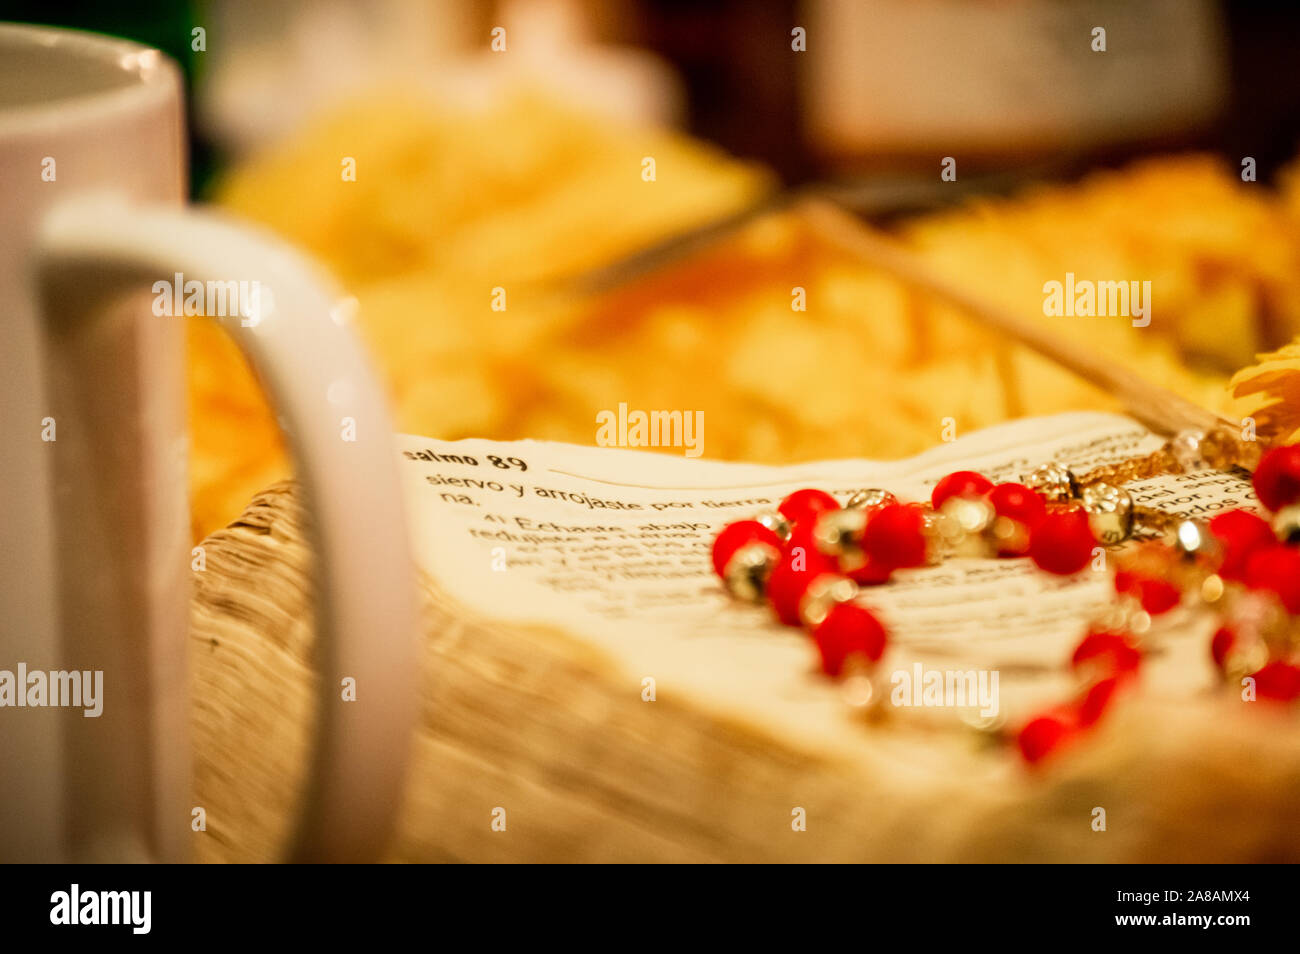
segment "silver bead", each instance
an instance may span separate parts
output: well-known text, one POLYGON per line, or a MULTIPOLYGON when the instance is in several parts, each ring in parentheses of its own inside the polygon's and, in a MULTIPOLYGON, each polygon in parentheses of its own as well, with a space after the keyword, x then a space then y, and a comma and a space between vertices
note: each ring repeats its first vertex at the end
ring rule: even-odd
POLYGON ((860 541, 868 516, 865 510, 840 508, 818 514, 812 534, 814 544, 821 553, 836 557, 855 554, 860 551, 860 541))
POLYGON ((871 488, 858 491, 852 495, 844 505, 846 509, 855 509, 869 511, 884 506, 898 503, 897 497, 888 491, 876 488, 871 488))
POLYGON ((1249 591, 1238 595, 1226 613, 1228 625, 1243 636, 1254 637, 1268 637, 1276 634, 1287 625, 1288 615, 1273 593, 1262 591, 1249 591))
POLYGON ((939 510, 942 515, 954 521, 963 534, 979 534, 989 527, 996 516, 996 511, 986 499, 974 497, 954 496, 945 501, 939 510))
POLYGON ((783 515, 776 511, 762 514, 754 518, 759 523, 771 530, 783 541, 788 540, 791 532, 791 526, 789 522, 783 515))
POLYGON ((724 586, 736 598, 755 603, 762 602, 766 589, 767 580, 780 557, 779 551, 768 543, 752 542, 738 548, 728 561, 724 569, 723 578, 724 586))
POLYGON ((1187 429, 1179 432, 1169 443, 1170 452, 1184 473, 1204 469, 1207 465, 1202 452, 1202 446, 1205 436, 1203 432, 1192 429, 1187 429))
POLYGON ((1128 594, 1124 594, 1103 606, 1095 615, 1094 622, 1099 628, 1112 632, 1126 632, 1136 637, 1141 637, 1150 629, 1152 621, 1149 613, 1143 609, 1140 600, 1128 594))
POLYGON ((1023 555, 1029 552, 1030 530, 1023 522, 1004 516, 997 516, 985 536, 990 540, 995 555, 1023 555))
POLYGON ((1087 514, 1091 530, 1100 543, 1110 545, 1121 542, 1130 536, 1133 528, 1132 499, 1128 492, 1119 487, 1099 481, 1084 487, 1080 494, 1080 499, 1087 514))
POLYGON ((798 609, 800 618, 804 625, 814 628, 824 621, 832 608, 839 603, 848 602, 856 598, 859 591, 857 585, 853 580, 837 574, 827 573, 819 576, 810 583, 800 601, 798 609))
POLYGON ((1197 520, 1187 519, 1179 522, 1175 528, 1172 546, 1175 552, 1185 560, 1211 560, 1217 556, 1221 548, 1217 539, 1210 533, 1207 523, 1197 520))
POLYGON ((1228 651, 1224 660, 1224 673, 1227 682, 1239 685, 1244 677, 1258 671, 1269 661, 1269 652, 1267 643, 1261 639, 1244 639, 1239 636, 1237 642, 1228 651))
POLYGON ((1280 509, 1274 516, 1272 527, 1279 541, 1285 544, 1300 544, 1300 504, 1291 504, 1280 509))
POLYGON ((926 507, 923 513, 923 533, 926 543, 927 566, 940 565, 944 560, 953 554, 953 548, 956 541, 952 534, 953 525, 940 514, 926 507))
POLYGON ((872 664, 860 655, 851 655, 845 662, 839 677, 841 698, 857 715, 875 720, 885 714, 884 702, 889 696, 890 676, 885 667, 872 664))
POLYGON ((982 498, 955 496, 946 500, 940 509, 937 529, 950 555, 978 557, 995 555, 992 530, 997 514, 992 505, 982 498))
POLYGON ((1052 501, 1062 501, 1076 499, 1079 494, 1079 487, 1076 476, 1066 467, 1058 463, 1048 463, 1037 468, 1022 478, 1022 482, 1028 487, 1052 501))
POLYGON ((1224 673, 1229 682, 1238 682, 1240 678, 1263 667, 1269 659, 1269 643, 1275 641, 1288 630, 1289 615, 1274 595, 1260 591, 1250 591, 1237 595, 1228 605, 1224 623, 1232 630, 1236 638, 1224 661, 1224 673))

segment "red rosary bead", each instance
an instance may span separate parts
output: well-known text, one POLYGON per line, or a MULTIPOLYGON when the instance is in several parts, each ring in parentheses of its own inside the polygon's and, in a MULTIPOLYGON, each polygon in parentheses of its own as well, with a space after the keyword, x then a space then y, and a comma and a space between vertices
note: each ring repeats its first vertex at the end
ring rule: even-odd
POLYGON ((776 533, 756 520, 743 520, 729 524, 721 530, 713 542, 711 554, 714 571, 721 577, 725 575, 726 566, 737 550, 749 543, 758 542, 769 544, 779 551, 782 543, 776 533))
POLYGON ((1071 666, 1077 670, 1088 664, 1099 664, 1107 677, 1134 673, 1139 668, 1142 653, 1124 634, 1104 631, 1093 631, 1088 633, 1076 648, 1071 658, 1071 666))
POLYGON ((1079 705, 1078 723, 1081 728, 1091 727, 1099 720, 1112 701, 1120 684, 1119 677, 1109 677, 1100 680, 1089 687, 1079 705))
POLYGON ((926 544, 924 532, 925 518, 920 506, 904 504, 892 504, 880 508, 869 518, 863 533, 863 550, 871 564, 879 568, 899 569, 924 565, 926 561, 926 544))
POLYGON ((837 509, 841 506, 831 495, 823 491, 809 488, 795 491, 783 499, 778 507, 778 512, 791 523, 796 525, 802 522, 812 523, 810 519, 823 511, 837 509))
POLYGON ((887 640, 886 630, 874 614, 861 605, 845 601, 832 607, 826 617, 813 631, 812 635, 820 654, 822 669, 829 676, 836 677, 840 675, 847 660, 857 654, 874 664, 883 654, 887 640))
POLYGON ((1022 484, 1011 482, 996 485, 988 494, 988 499, 998 515, 1015 520, 1032 530, 1046 513, 1046 505, 1040 494, 1022 484))
POLYGON ((1244 576, 1246 565, 1251 555, 1258 549, 1274 546, 1277 541, 1271 525, 1260 516, 1247 510, 1235 509, 1215 516, 1208 522, 1209 530, 1222 547, 1223 553, 1218 572, 1225 579, 1241 581, 1244 576))
POLYGON ((1254 473, 1253 483, 1257 496, 1267 509, 1275 512, 1290 504, 1300 500, 1300 445, 1289 445, 1271 450, 1264 454, 1254 473))
POLYGON ((1029 553, 1036 565, 1047 572, 1065 576, 1081 571, 1088 563, 1096 543, 1085 512, 1079 509, 1048 512, 1031 532, 1029 553))
POLYGON ((783 552, 797 554, 801 552, 812 555, 829 564, 833 562, 833 558, 829 555, 824 553, 817 547, 814 534, 816 525, 816 519, 806 519, 801 522, 792 524, 788 537, 780 547, 783 552))
POLYGON ((1278 544, 1256 550, 1247 561, 1244 577, 1245 584, 1252 589, 1269 591, 1277 595, 1283 605, 1289 613, 1300 614, 1300 549, 1278 544))
POLYGON ((1046 514, 1046 505, 1041 495, 1020 483, 1003 483, 995 486, 987 495, 987 499, 999 518, 1012 521, 1020 528, 1008 535, 998 534, 998 556, 1019 557, 1028 554, 1032 531, 1046 514))
POLYGON ((1176 608, 1181 602, 1182 594, 1175 585, 1164 580, 1146 578, 1139 580, 1139 600, 1144 610, 1152 616, 1161 614, 1176 608))
POLYGON ((869 559, 862 566, 847 572, 846 575, 856 583, 863 586, 879 585, 887 583, 892 573, 892 568, 887 565, 883 565, 869 559))
POLYGON ((1176 607, 1181 601, 1181 593, 1177 587, 1167 581, 1137 574, 1131 571, 1120 570, 1115 573, 1114 584, 1117 593, 1130 595, 1138 599, 1143 609, 1152 616, 1159 615, 1176 607))
MULTIPOLYGON (((1029 555, 1040 569, 1065 577, 1085 570, 1098 544, 1087 512, 1075 504, 1066 509, 1049 508, 1044 496, 1022 483, 996 484, 974 471, 959 471, 943 477, 932 490, 931 503, 939 519, 931 532, 929 511, 916 504, 901 504, 882 492, 864 492, 859 499, 877 501, 870 509, 843 510, 832 495, 816 489, 799 489, 782 500, 778 509, 790 526, 784 538, 756 519, 727 524, 712 543, 712 563, 733 594, 748 600, 766 596, 778 620, 788 625, 817 622, 810 633, 827 676, 841 677, 853 659, 871 666, 882 658, 888 642, 886 629, 871 611, 854 601, 837 602, 857 592, 848 580, 863 585, 885 583, 894 570, 925 565, 929 532, 948 534, 951 525, 968 534, 981 533, 980 554, 995 541, 1001 555, 1029 555), (977 502, 943 510, 953 498, 975 498, 977 502)), ((1231 510, 1209 520, 1209 531, 1219 546, 1194 546, 1180 535, 1179 546, 1198 557, 1197 566, 1255 590, 1272 592, 1287 611, 1300 616, 1300 547, 1296 547, 1296 520, 1289 512, 1277 526, 1247 510, 1231 510), (1204 554, 1221 554, 1218 566, 1204 567, 1204 554)), ((1097 723, 1128 684, 1134 684, 1144 655, 1134 636, 1126 632, 1095 628, 1087 633, 1071 654, 1071 669, 1092 676, 1085 690, 1071 702, 1048 710, 1022 726, 1015 739, 1025 761, 1036 763, 1097 723)), ((1177 585, 1163 578, 1173 551, 1151 543, 1149 557, 1130 560, 1113 577, 1116 593, 1134 598, 1153 617, 1179 606, 1183 596, 1177 585)), ((1253 483, 1259 500, 1273 512, 1300 501, 1300 444, 1267 453, 1256 470, 1253 483)), ((1253 674, 1258 699, 1300 701, 1300 665, 1276 658, 1253 674)), ((1215 632, 1208 649, 1216 667, 1225 672, 1240 640, 1226 624, 1215 632)))
POLYGON ((938 511, 949 498, 956 496, 966 496, 981 497, 993 488, 992 482, 979 473, 971 471, 958 471, 943 477, 932 490, 931 503, 934 510, 938 511))
POLYGON ((1051 752, 1057 749, 1072 735, 1075 728, 1071 721, 1061 716, 1053 715, 1044 715, 1031 720, 1022 728, 1017 737, 1017 743, 1023 757, 1030 763, 1036 763, 1051 752))
POLYGON ((1283 702, 1292 702, 1300 697, 1300 667, 1280 660, 1273 660, 1253 674, 1257 698, 1283 702))
POLYGON ((767 584, 767 595, 776 616, 783 624, 797 626, 801 624, 799 606, 809 586, 820 576, 827 574, 839 575, 834 566, 824 557, 814 551, 806 551, 801 560, 796 548, 785 553, 770 574, 767 584))
POLYGON ((1210 649, 1212 659, 1220 670, 1224 669, 1227 656, 1238 640, 1233 630, 1225 626, 1219 628, 1212 637, 1210 649))

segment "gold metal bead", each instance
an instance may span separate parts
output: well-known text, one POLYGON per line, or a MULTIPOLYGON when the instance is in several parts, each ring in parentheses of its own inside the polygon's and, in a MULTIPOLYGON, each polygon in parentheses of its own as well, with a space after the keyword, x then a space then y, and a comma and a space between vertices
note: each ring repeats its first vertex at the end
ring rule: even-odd
POLYGON ((985 715, 977 708, 968 708, 959 711, 959 720, 968 729, 976 733, 978 738, 984 741, 994 741, 1000 739, 1008 721, 1005 712, 1000 710, 996 713, 991 715, 985 715))
POLYGON ((923 522, 922 531, 926 544, 925 548, 927 565, 933 566, 941 564, 946 558, 952 555, 955 538, 951 537, 952 524, 939 513, 925 507, 923 514, 923 522))
POLYGON ((1131 497, 1126 490, 1103 481, 1085 486, 1080 493, 1080 499, 1088 516, 1089 524, 1095 537, 1103 544, 1112 545, 1127 539, 1131 535, 1133 526, 1133 505, 1131 497))
POLYGON ((992 505, 984 498, 956 496, 945 501, 940 509, 938 530, 951 554, 959 556, 983 557, 993 555, 995 544, 993 532, 997 515, 992 505))
POLYGON ((779 512, 774 511, 759 515, 755 520, 772 531, 783 541, 789 540, 791 530, 791 526, 788 520, 779 512))
POLYGON ((955 496, 945 501, 940 510, 941 514, 953 520, 964 534, 979 534, 989 527, 996 516, 996 511, 988 501, 979 497, 955 496))
POLYGON ((1273 638, 1285 630, 1289 617, 1274 594, 1261 591, 1248 591, 1237 595, 1228 608, 1227 623, 1241 637, 1273 638))
POLYGON ((765 542, 752 542, 738 548, 728 561, 724 569, 723 580, 725 588, 736 598, 755 603, 762 602, 766 591, 767 579, 781 556, 776 548, 765 542))
POLYGON ((857 672, 842 678, 840 688, 841 695, 845 703, 854 710, 865 711, 880 699, 880 694, 875 691, 875 687, 870 672, 857 672))
POLYGON ((1256 672, 1268 662, 1269 654, 1266 643, 1259 639, 1243 641, 1239 639, 1239 644, 1232 647, 1226 654, 1223 668, 1226 682, 1239 687, 1243 678, 1256 672))
POLYGON ((844 505, 846 509, 852 509, 868 511, 884 506, 898 503, 896 496, 885 489, 872 488, 858 491, 852 495, 844 505))
POLYGON ((1122 594, 1099 609, 1094 617, 1094 623, 1102 629, 1112 632, 1126 632, 1136 637, 1141 637, 1150 629, 1152 621, 1149 613, 1144 610, 1139 599, 1129 594, 1122 594))
POLYGON ((1217 539, 1210 533, 1207 523, 1197 520, 1188 519, 1178 522, 1173 532, 1172 548, 1177 555, 1185 561, 1211 561, 1217 558, 1221 548, 1217 539))
POLYGON ((1008 718, 1003 710, 992 716, 985 717, 978 711, 960 713, 959 717, 963 726, 967 729, 966 738, 978 752, 1004 748, 1008 740, 1008 718))
POLYGON ((1211 573, 1202 580, 1200 591, 1201 601, 1207 604, 1214 604, 1223 598, 1226 589, 1224 581, 1218 573, 1211 573))
POLYGON ((1152 619, 1149 613, 1138 604, 1129 610, 1126 621, 1126 630, 1135 637, 1141 637, 1147 634, 1152 625, 1152 619))
POLYGON ((1073 472, 1059 463, 1049 463, 1040 466, 1022 478, 1022 482, 1028 487, 1052 501, 1064 501, 1079 498, 1079 484, 1073 472))
POLYGON ((1029 528, 1023 522, 1004 516, 997 516, 988 534, 997 553, 1016 554, 1028 553, 1030 534, 1029 528))
POLYGON ((1276 512, 1272 524, 1273 529, 1279 541, 1285 544, 1300 544, 1300 504, 1291 504, 1276 512))
POLYGON ((860 542, 868 515, 865 510, 842 508, 823 512, 817 517, 812 534, 814 544, 821 553, 836 557, 855 554, 860 550, 860 542))
POLYGON ((889 677, 884 667, 877 665, 860 654, 849 655, 845 661, 839 677, 839 688, 842 699, 858 717, 871 721, 883 719, 888 711, 885 702, 889 694, 889 677))
POLYGON ((821 624, 835 605, 855 599, 859 592, 857 584, 849 578, 836 574, 828 573, 816 577, 808 586, 799 604, 799 616, 804 625, 813 628, 821 624))

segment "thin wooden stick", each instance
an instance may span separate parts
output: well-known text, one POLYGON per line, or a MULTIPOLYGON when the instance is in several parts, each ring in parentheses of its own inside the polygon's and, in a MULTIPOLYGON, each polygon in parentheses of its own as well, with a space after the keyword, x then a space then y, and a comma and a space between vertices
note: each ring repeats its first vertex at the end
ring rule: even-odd
POLYGON ((871 230, 854 216, 834 204, 818 198, 808 198, 796 203, 795 210, 816 227, 818 236, 867 265, 885 271, 901 281, 956 306, 982 323, 1052 360, 1096 386, 1116 396, 1129 414, 1156 432, 1169 436, 1187 428, 1204 431, 1227 423, 1224 419, 1167 389, 1153 384, 1104 356, 1092 353, 1051 332, 1044 324, 1031 322, 939 277, 921 257, 871 230))

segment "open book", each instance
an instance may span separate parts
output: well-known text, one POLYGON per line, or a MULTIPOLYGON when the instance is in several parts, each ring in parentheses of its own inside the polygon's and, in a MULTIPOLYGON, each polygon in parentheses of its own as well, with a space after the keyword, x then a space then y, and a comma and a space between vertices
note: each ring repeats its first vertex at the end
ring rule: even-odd
MULTIPOLYGON (((935 480, 958 468, 1009 481, 1050 460, 1080 471, 1156 449, 1162 440, 1124 416, 1079 413, 1019 421, 972 434, 903 462, 837 461, 770 467, 541 442, 441 441, 406 435, 397 438, 414 548, 429 599, 425 714, 393 858, 495 860, 981 859, 1128 860, 1255 857, 1261 844, 1288 858, 1300 855, 1300 809, 1292 796, 1300 771, 1300 738, 1288 721, 1261 732, 1260 714, 1216 692, 1205 621, 1183 609, 1172 613, 1142 674, 1142 689, 1115 708, 1088 743, 1033 771, 968 725, 989 698, 932 706, 918 690, 869 723, 819 671, 806 633, 777 624, 765 607, 735 602, 723 590, 708 561, 712 536, 724 523, 770 509, 790 490, 813 485, 844 499, 859 488, 882 487, 909 501, 926 499, 935 480), (1112 814, 1104 839, 1091 824, 1098 805, 1112 814)), ((229 827, 207 857, 259 857, 280 835, 258 809, 290 803, 301 770, 310 650, 309 558, 290 484, 260 495, 240 522, 208 539, 209 569, 196 600, 199 698, 217 700, 196 716, 199 795, 229 827)), ((1012 726, 1077 690, 1064 665, 1093 613, 1115 598, 1108 573, 1090 568, 1068 580, 1040 572, 1027 560, 959 559, 903 573, 863 594, 890 628, 891 645, 881 663, 895 688, 932 670, 996 674, 996 718, 1012 726)), ((1245 475, 1208 471, 1131 483, 1135 502, 1201 518, 1255 502, 1245 475)))
MULTIPOLYGON (((906 500, 928 500, 933 483, 955 469, 975 469, 996 481, 1016 480, 1039 464, 1057 460, 1077 471, 1156 450, 1163 441, 1123 416, 1083 413, 1017 421, 944 444, 908 461, 844 460, 776 467, 700 461, 642 452, 591 448, 541 442, 437 441, 403 435, 399 440, 418 562, 467 611, 506 622, 550 624, 580 636, 622 666, 632 692, 648 679, 656 694, 689 695, 694 703, 759 724, 811 746, 858 748, 867 740, 832 683, 816 672, 816 651, 804 632, 778 624, 766 609, 730 599, 712 572, 708 555, 713 536, 724 523, 774 509, 784 495, 803 486, 826 489, 842 502, 859 489, 879 486, 906 500)), ((975 671, 995 673, 994 713, 970 698, 966 707, 1013 721, 1066 696, 1073 689, 1064 664, 1092 614, 1115 597, 1104 555, 1086 571, 1066 580, 1038 571, 1028 559, 954 559, 934 567, 899 572, 888 585, 865 589, 863 601, 875 609, 892 633, 891 651, 881 664, 892 673, 897 699, 918 702, 915 671, 975 671)), ((1242 475, 1210 472, 1157 478, 1130 486, 1136 503, 1203 518, 1254 502, 1253 489, 1242 475)), ((1161 690, 1188 695, 1211 684, 1214 675, 1204 640, 1186 638, 1155 660, 1153 681, 1161 690)), ((960 725, 972 712, 924 712, 912 717, 960 725)))

